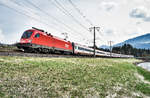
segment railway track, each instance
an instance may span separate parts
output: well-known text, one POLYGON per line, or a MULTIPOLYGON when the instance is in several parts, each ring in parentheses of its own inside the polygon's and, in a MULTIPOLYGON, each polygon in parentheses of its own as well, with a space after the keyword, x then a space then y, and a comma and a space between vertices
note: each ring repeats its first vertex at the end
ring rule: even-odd
POLYGON ((17 56, 30 57, 72 57, 70 56, 64 55, 50 54, 43 54, 31 53, 17 52, 0 52, 0 56, 17 56))
POLYGON ((59 58, 63 57, 68 58, 78 57, 79 59, 79 57, 84 58, 82 57, 86 58, 84 57, 88 58, 92 56, 81 56, 73 55, 69 55, 55 54, 50 54, 36 53, 27 53, 19 51, 3 51, 5 52, 0 52, 0 56, 16 56, 29 57, 55 57, 59 58))
MULTIPOLYGON (((14 56, 29 57, 44 57, 55 58, 53 57, 58 58, 93 58, 93 55, 88 56, 86 55, 74 55, 60 54, 58 54, 54 53, 56 54, 51 53, 53 54, 48 53, 50 54, 42 53, 27 53, 17 49, 12 50, 14 49, 10 50, 0 50, 0 56, 14 56)), ((104 56, 96 56, 96 58, 121 58, 119 57, 110 57, 106 56, 108 57, 104 56)))

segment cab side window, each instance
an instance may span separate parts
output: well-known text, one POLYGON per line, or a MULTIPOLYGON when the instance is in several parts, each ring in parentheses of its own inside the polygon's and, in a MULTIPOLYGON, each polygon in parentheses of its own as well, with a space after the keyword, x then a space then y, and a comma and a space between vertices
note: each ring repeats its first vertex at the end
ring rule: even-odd
POLYGON ((35 38, 39 38, 40 36, 39 32, 38 34, 35 35, 35 38))

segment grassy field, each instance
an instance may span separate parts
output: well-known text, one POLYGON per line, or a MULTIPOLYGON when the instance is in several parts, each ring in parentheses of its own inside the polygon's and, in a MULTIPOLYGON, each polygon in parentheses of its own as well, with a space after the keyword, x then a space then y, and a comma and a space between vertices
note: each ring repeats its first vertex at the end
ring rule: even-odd
POLYGON ((145 97, 145 98, 150 96, 150 72, 146 71, 132 64, 139 60, 131 59, 115 59, 95 58, 97 59, 89 58, 41 58, 19 57, 0 57, 0 97, 5 98, 49 98, 59 97, 64 98, 93 98, 122 98, 126 97, 133 98, 141 98, 145 97))
POLYGON ((15 46, 0 46, 0 52, 9 52, 14 51, 19 49, 15 46))

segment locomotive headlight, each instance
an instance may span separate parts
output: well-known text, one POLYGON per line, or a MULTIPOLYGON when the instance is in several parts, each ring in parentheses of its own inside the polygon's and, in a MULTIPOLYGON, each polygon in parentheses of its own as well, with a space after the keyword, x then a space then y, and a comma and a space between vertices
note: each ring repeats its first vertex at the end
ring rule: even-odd
POLYGON ((29 43, 33 42, 31 41, 33 40, 28 40, 29 43))
POLYGON ((26 41, 22 40, 21 39, 21 43, 24 43, 26 41))

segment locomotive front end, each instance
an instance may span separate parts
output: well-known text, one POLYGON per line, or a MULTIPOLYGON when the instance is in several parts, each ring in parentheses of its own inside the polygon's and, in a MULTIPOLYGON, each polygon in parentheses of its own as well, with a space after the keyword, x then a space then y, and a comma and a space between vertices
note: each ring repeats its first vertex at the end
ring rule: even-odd
POLYGON ((30 48, 31 46, 32 48, 32 43, 34 30, 28 30, 24 32, 20 40, 20 43, 18 43, 17 47, 20 49, 26 50, 30 48))
POLYGON ((32 37, 31 37, 33 33, 33 31, 31 30, 27 30, 29 31, 25 31, 22 36, 20 40, 20 43, 31 43, 32 41, 32 37))

